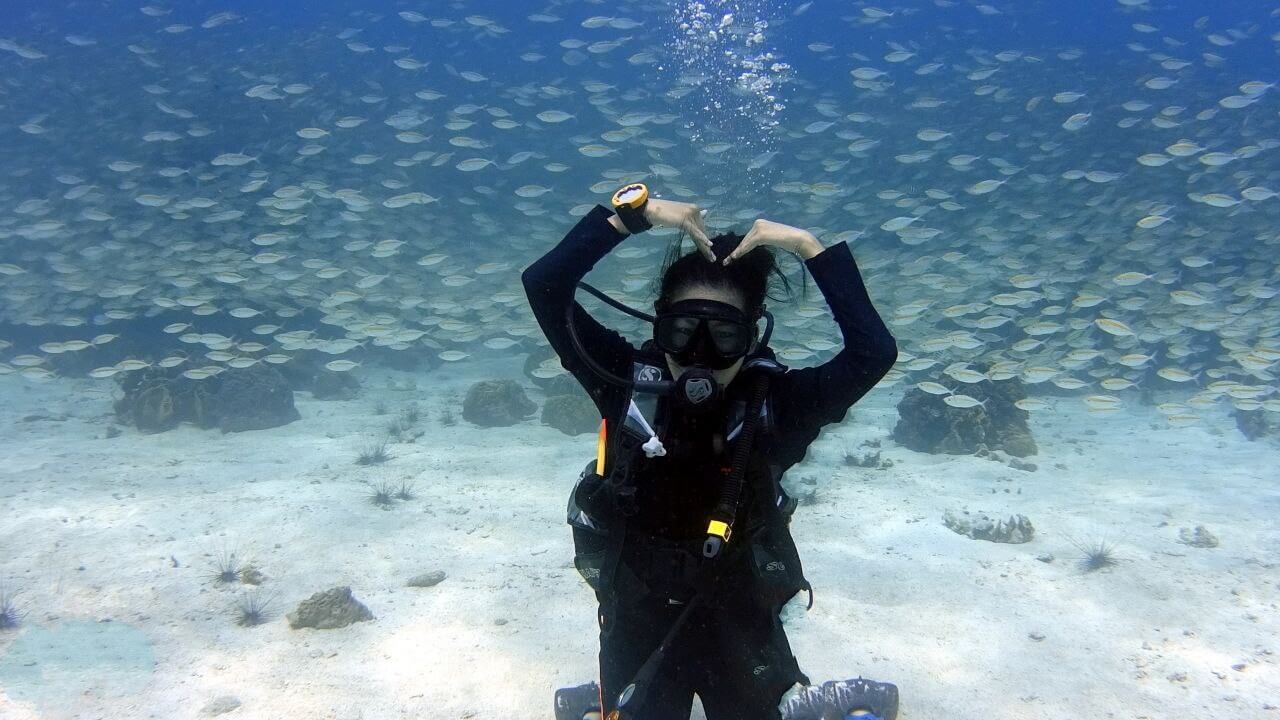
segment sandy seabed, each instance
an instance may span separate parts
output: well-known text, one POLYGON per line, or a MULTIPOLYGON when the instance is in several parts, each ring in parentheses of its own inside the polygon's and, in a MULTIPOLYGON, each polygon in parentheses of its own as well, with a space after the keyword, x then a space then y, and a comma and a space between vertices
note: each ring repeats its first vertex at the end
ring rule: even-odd
MULTIPOLYGON (((385 719, 550 718, 553 688, 586 682, 595 675, 597 641, 594 597, 573 568, 564 501, 576 475, 594 451, 593 435, 569 437, 532 419, 510 428, 479 429, 460 419, 461 396, 474 379, 512 376, 511 363, 454 363, 421 375, 370 370, 359 399, 322 402, 298 392, 301 420, 277 429, 227 435, 186 426, 161 434, 107 436, 114 385, 106 381, 0 379, 0 578, 27 613, 20 628, 0 633, 0 718, 197 718, 221 695, 240 700, 224 718, 385 719), (265 574, 264 590, 276 596, 266 625, 237 627, 232 608, 246 586, 220 586, 210 578, 217 553, 235 549, 265 574), (283 615, 312 593, 346 584, 377 618, 337 630, 291 630, 283 615), (424 410, 416 442, 391 444, 391 461, 371 469, 354 465, 355 456, 411 401, 424 410), (384 511, 368 501, 369 481, 413 482, 418 496, 384 511), (434 588, 406 588, 407 578, 436 569, 449 576, 434 588), (446 408, 458 421, 441 424, 446 408)), ((1223 411, 1206 412, 1201 426, 1174 429, 1146 405, 1103 416, 1090 414, 1077 398, 1051 398, 1052 409, 1033 413, 1037 471, 1028 472, 980 457, 924 455, 902 448, 889 438, 901 387, 878 388, 812 446, 805 462, 788 472, 788 486, 815 490, 815 501, 799 508, 791 526, 817 600, 807 613, 793 601, 784 617, 801 668, 815 681, 862 675, 899 684, 905 719, 969 720, 1067 718, 1279 718, 1280 556, 1280 445, 1246 440, 1223 411), (1026 514, 1038 528, 1035 540, 1018 546, 977 541, 950 532, 940 520, 947 509, 1026 514), (1103 539, 1115 545, 1119 565, 1093 573, 1080 569, 1076 545, 1103 539), (1181 544, 1178 531, 1204 524, 1222 543, 1211 550, 1181 544), (868 452, 876 440, 888 469, 845 467, 843 454, 868 452)))

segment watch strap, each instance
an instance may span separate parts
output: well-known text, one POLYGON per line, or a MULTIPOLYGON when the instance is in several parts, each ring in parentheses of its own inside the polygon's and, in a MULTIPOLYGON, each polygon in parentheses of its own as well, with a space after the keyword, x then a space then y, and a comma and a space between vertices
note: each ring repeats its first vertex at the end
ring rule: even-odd
POLYGON ((645 216, 644 212, 648 200, 636 207, 622 205, 615 208, 615 213, 623 224, 631 234, 637 234, 651 229, 652 225, 645 216))

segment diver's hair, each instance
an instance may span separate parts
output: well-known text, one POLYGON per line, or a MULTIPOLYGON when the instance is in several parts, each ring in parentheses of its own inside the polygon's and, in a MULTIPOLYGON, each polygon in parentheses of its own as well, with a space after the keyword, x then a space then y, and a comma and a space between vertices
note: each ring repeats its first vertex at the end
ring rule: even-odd
MULTIPOLYGON (((705 259, 698 250, 682 253, 684 234, 680 235, 668 250, 658 284, 655 309, 660 311, 680 291, 690 287, 704 286, 736 291, 744 297, 747 314, 757 315, 763 307, 766 299, 787 300, 794 296, 792 283, 780 267, 771 246, 759 246, 739 258, 726 267, 719 262, 712 263, 705 259), (775 281, 781 293, 770 294, 771 276, 775 281)), ((716 259, 723 260, 743 241, 743 236, 735 233, 726 233, 710 239, 716 259)))

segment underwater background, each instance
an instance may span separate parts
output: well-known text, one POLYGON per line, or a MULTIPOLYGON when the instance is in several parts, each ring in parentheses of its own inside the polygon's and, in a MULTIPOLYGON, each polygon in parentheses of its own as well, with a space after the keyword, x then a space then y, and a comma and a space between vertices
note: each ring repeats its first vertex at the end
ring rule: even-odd
MULTIPOLYGON (((6 2, 0 9, 0 601, 0 717, 551 717, 550 692, 596 675, 595 598, 574 569, 564 505, 574 479, 595 450, 596 411, 548 347, 528 308, 519 273, 625 182, 644 181, 655 196, 700 205, 712 232, 744 231, 759 217, 811 230, 825 246, 847 241, 901 352, 897 366, 784 479, 801 504, 791 525, 817 600, 783 614, 801 668, 816 681, 865 675, 900 685, 904 718, 1276 717, 1280 693, 1277 665, 1280 302, 1280 8, 1264 2, 763 2, 6 2), (297 607, 322 592, 351 612, 333 627, 303 628, 297 607)), ((792 368, 823 363, 842 342, 812 281, 798 294, 771 300, 778 358, 792 368)), ((662 257, 680 235, 662 228, 624 241, 587 279, 618 300, 649 310, 662 257)), ((649 328, 582 294, 592 315, 639 344, 649 328)), ((788 257, 782 266, 799 286, 805 269, 788 257)))

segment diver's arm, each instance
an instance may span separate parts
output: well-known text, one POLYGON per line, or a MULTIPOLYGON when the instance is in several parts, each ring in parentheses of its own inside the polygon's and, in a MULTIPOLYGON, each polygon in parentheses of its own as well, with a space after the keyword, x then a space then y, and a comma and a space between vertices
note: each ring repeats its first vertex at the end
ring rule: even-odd
POLYGON ((573 227, 557 245, 523 271, 522 279, 530 306, 544 334, 564 365, 595 398, 593 389, 601 387, 604 383, 579 357, 572 345, 565 322, 567 308, 572 302, 574 328, 585 349, 591 353, 591 357, 607 369, 623 377, 631 377, 630 363, 634 348, 622 336, 598 323, 573 298, 577 284, 600 260, 625 239, 626 234, 618 231, 611 221, 614 216, 610 209, 597 205, 573 227))
POLYGON ((758 247, 767 245, 774 246, 799 255, 805 262, 822 252, 824 248, 814 235, 806 230, 761 218, 753 222, 751 227, 733 251, 722 261, 724 265, 728 265, 758 247))
POLYGON ((806 259, 804 263, 827 302, 843 337, 844 346, 839 353, 821 365, 789 371, 776 380, 771 397, 775 408, 779 431, 774 447, 775 458, 783 469, 799 461, 823 425, 841 421, 849 408, 873 387, 893 366, 898 354, 896 341, 872 304, 848 244, 841 241, 806 259))

